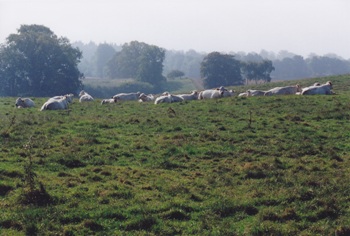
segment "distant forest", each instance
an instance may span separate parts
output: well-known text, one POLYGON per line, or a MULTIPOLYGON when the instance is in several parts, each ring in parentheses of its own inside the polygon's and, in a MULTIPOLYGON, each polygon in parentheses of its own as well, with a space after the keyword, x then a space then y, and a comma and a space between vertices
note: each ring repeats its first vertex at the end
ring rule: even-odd
MULTIPOLYGON (((300 79, 307 78, 346 74, 350 74, 350 59, 347 60, 335 54, 329 54, 321 56, 314 54, 310 54, 307 58, 287 51, 281 51, 277 53, 262 50, 260 53, 230 52, 237 60, 244 62, 260 62, 266 60, 271 60, 275 70, 271 72, 272 81, 300 79)), ((122 45, 102 43, 104 44, 98 44, 91 42, 86 44, 81 42, 74 42, 72 47, 77 47, 83 52, 83 57, 79 65, 79 69, 86 77, 107 78, 105 71, 107 63, 116 53, 122 49, 122 45)), ((166 50, 163 70, 163 74, 166 75, 172 71, 182 71, 185 77, 196 79, 200 79, 200 65, 204 57, 209 53, 197 52, 195 50, 183 51, 166 50)))

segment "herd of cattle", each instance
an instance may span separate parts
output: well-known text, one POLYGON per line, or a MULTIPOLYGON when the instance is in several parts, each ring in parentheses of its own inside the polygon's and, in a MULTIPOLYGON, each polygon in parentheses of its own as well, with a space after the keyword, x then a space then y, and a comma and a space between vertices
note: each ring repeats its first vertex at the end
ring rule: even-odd
MULTIPOLYGON (((139 92, 135 93, 120 93, 115 95, 111 98, 102 100, 101 104, 107 104, 125 101, 154 102, 154 104, 167 103, 179 102, 191 100, 212 99, 216 98, 229 97, 234 95, 234 90, 227 90, 222 86, 218 88, 200 91, 202 92, 193 91, 189 94, 179 94, 175 95, 165 92, 159 96, 155 97, 152 94, 148 95, 139 92)), ((329 81, 324 84, 316 83, 311 86, 302 88, 299 84, 294 86, 276 87, 267 91, 257 90, 248 90, 245 92, 238 95, 240 97, 260 96, 283 95, 290 95, 294 94, 299 95, 317 95, 315 94, 328 95, 333 94, 332 87, 332 83, 329 81)), ((56 96, 48 99, 42 106, 40 110, 61 110, 68 109, 68 104, 73 102, 74 94, 66 94, 68 95, 56 96)), ((18 108, 24 108, 35 107, 35 103, 29 98, 23 98, 19 97, 16 101, 15 106, 18 108)), ((79 95, 79 102, 95 101, 93 97, 84 91, 81 91, 79 95)))

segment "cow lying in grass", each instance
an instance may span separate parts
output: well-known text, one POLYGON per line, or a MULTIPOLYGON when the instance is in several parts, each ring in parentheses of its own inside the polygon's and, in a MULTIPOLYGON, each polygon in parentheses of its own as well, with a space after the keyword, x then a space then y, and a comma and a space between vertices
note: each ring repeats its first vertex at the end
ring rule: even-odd
POLYGON ((118 101, 115 99, 112 98, 108 99, 104 99, 101 101, 101 105, 106 104, 116 103, 118 101))
POLYGON ((264 96, 279 95, 290 95, 294 94, 294 95, 301 91, 301 87, 298 83, 297 85, 293 86, 277 87, 269 90, 265 92, 264 96))
POLYGON ((34 101, 33 101, 29 98, 22 98, 20 97, 16 99, 15 106, 18 108, 26 108, 35 107, 35 105, 34 101))
POLYGON ((49 98, 51 99, 58 100, 63 98, 66 97, 68 103, 72 103, 73 101, 74 95, 72 94, 65 94, 67 95, 56 96, 49 98))
POLYGON ((167 103, 181 102, 184 101, 182 97, 175 95, 170 94, 166 95, 163 95, 159 97, 156 98, 154 104, 167 103))
POLYGON ((155 99, 155 97, 151 94, 147 95, 143 93, 142 92, 139 96, 139 100, 137 101, 142 102, 147 102, 154 101, 155 99))
POLYGON ((68 101, 67 96, 63 96, 63 98, 57 99, 51 98, 46 102, 43 105, 40 110, 42 111, 47 110, 61 110, 68 109, 68 101))
POLYGON ((79 102, 83 102, 92 101, 94 100, 92 96, 87 93, 83 90, 79 93, 80 100, 79 98, 79 102))
POLYGON ((138 100, 141 93, 139 92, 135 92, 137 93, 120 93, 113 96, 112 98, 117 100, 118 101, 131 101, 135 100, 136 101, 138 100))
POLYGON ((214 89, 205 90, 200 92, 198 96, 198 99, 210 99, 223 97, 223 95, 226 89, 222 86, 221 87, 214 89))
POLYGON ((186 101, 193 100, 197 100, 198 98, 198 93, 197 91, 193 91, 189 94, 178 94, 177 96, 181 97, 182 99, 186 101))
POLYGON ((301 95, 318 95, 316 94, 323 95, 328 95, 333 94, 332 89, 332 83, 333 82, 329 81, 327 83, 319 85, 315 85, 307 87, 302 89, 301 95))

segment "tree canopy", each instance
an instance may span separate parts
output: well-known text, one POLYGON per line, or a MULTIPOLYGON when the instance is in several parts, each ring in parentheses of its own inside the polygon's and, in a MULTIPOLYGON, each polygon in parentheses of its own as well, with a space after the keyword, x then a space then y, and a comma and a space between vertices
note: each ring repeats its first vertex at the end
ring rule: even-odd
POLYGON ((222 54, 218 52, 212 52, 206 56, 203 60, 201 64, 201 75, 204 79, 204 88, 211 88, 215 87, 222 86, 243 85, 243 80, 241 74, 241 68, 240 61, 236 60, 233 55, 226 54, 222 54))
POLYGON ((141 82, 151 83, 155 88, 160 88, 162 83, 165 81, 165 77, 162 75, 163 69, 163 63, 165 55, 165 50, 159 47, 136 41, 133 41, 127 44, 124 44, 121 51, 116 53, 112 60, 109 61, 108 66, 108 73, 111 78, 133 78, 141 82))
POLYGON ((171 79, 180 78, 184 76, 185 74, 185 73, 179 70, 174 70, 170 71, 167 75, 167 78, 171 79))
POLYGON ((116 52, 116 50, 110 45, 106 43, 102 43, 104 44, 99 44, 97 48, 93 57, 93 62, 95 75, 100 78, 105 78, 106 76, 106 66, 109 60, 112 59, 116 52))
POLYGON ((75 93, 82 85, 81 81, 83 74, 79 71, 77 66, 82 55, 81 51, 72 47, 67 38, 62 37, 58 38, 49 28, 41 25, 22 25, 18 30, 17 34, 10 34, 5 44, 0 47, 0 94, 4 96, 21 96, 25 95, 38 96, 46 96, 59 95, 69 93, 75 93))
POLYGON ((262 82, 270 82, 271 80, 270 73, 275 69, 272 64, 272 61, 266 60, 265 60, 261 62, 242 62, 242 70, 245 77, 247 81, 255 81, 255 83, 262 82))

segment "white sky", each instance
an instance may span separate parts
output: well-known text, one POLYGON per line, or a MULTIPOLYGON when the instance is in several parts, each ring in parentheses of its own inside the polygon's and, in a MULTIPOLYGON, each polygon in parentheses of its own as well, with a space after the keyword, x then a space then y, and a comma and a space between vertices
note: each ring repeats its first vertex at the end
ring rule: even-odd
POLYGON ((21 24, 39 24, 50 28, 56 35, 66 37, 72 42, 78 41, 99 43, 103 42, 121 44, 136 40, 168 49, 181 50, 185 51, 193 49, 199 52, 210 52, 214 51, 225 52, 259 52, 263 49, 277 53, 283 49, 300 55, 307 56, 311 53, 322 55, 329 53, 334 53, 346 59, 350 59, 350 0, 89 0, 0 0, 0 43, 4 43, 7 36, 12 33, 16 33, 21 24))

